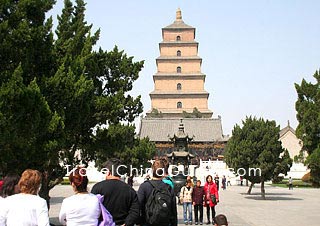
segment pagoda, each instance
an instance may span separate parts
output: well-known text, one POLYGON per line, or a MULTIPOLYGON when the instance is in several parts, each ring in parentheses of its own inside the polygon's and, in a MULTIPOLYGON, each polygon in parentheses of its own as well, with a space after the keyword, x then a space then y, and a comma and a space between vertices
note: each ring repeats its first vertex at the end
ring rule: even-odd
POLYGON ((141 120, 139 135, 141 138, 147 137, 156 144, 157 151, 155 157, 160 156, 174 157, 175 154, 181 155, 183 153, 178 153, 176 143, 169 139, 176 136, 175 134, 181 123, 181 118, 183 118, 184 132, 193 138, 188 144, 188 155, 195 157, 191 161, 196 161, 209 159, 213 159, 219 155, 223 154, 224 146, 229 137, 223 135, 221 121, 221 117, 212 118, 213 112, 208 107, 208 102, 209 94, 204 88, 206 75, 201 70, 202 58, 198 56, 198 50, 199 44, 195 39, 196 29, 186 24, 182 19, 181 9, 177 9, 175 21, 162 29, 162 40, 159 44, 160 56, 156 58, 157 72, 153 75, 154 89, 150 94, 151 102, 151 108, 141 120))
POLYGON ((204 89, 205 75, 201 71, 202 58, 198 56, 198 47, 199 43, 195 41, 195 28, 184 23, 180 9, 178 9, 176 13, 176 20, 170 25, 162 28, 162 36, 163 40, 159 43, 160 55, 156 60, 157 68, 157 73, 153 75, 154 85, 154 90, 150 93, 151 101, 151 109, 147 114, 147 116, 155 111, 159 113, 164 117, 181 118, 183 113, 192 113, 195 108, 202 114, 202 117, 209 118, 212 116, 212 112, 208 108, 208 101, 209 93, 204 89))

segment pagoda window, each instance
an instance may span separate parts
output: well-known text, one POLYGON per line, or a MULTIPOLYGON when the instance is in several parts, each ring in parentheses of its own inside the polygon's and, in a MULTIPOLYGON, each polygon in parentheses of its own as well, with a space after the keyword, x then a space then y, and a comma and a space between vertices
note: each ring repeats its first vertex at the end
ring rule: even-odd
POLYGON ((178 83, 177 86, 177 90, 181 90, 182 88, 182 87, 181 83, 178 83))
POLYGON ((180 102, 177 102, 177 108, 182 108, 182 102, 178 101, 180 102))
POLYGON ((176 39, 176 41, 181 41, 181 37, 179 36, 177 36, 176 39))
POLYGON ((177 73, 181 73, 181 67, 179 65, 177 68, 177 73))
POLYGON ((181 56, 181 51, 179 49, 177 52, 177 56, 181 57, 179 56, 181 56))

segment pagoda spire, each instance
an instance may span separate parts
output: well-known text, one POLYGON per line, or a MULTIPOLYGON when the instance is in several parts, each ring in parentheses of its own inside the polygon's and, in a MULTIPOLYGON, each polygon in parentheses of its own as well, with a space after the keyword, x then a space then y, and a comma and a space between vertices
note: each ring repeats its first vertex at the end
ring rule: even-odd
POLYGON ((179 7, 176 12, 176 21, 182 21, 182 15, 181 10, 179 7))

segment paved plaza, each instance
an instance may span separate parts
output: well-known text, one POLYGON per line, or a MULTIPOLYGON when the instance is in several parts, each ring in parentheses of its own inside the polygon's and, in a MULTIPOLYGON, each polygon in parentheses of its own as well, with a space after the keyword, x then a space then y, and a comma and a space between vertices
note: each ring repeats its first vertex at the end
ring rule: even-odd
MULTIPOLYGON (((304 189, 298 188, 289 191, 287 188, 281 188, 269 186, 266 186, 267 200, 261 200, 260 191, 260 186, 255 186, 252 191, 252 195, 247 195, 246 192, 249 187, 241 186, 232 186, 223 191, 220 190, 220 202, 216 208, 217 214, 223 213, 227 216, 231 226, 281 226, 285 225, 296 226, 306 225, 311 226, 316 226, 320 225, 320 217, 319 213, 320 205, 320 189, 304 189)), ((65 185, 59 185, 52 189, 50 193, 51 197, 50 220, 54 225, 59 225, 57 217, 59 213, 61 203, 64 198, 73 194, 71 186, 65 185)), ((178 214, 179 224, 183 225, 183 217, 182 206, 178 206, 178 214)), ((206 222, 206 215, 204 209, 204 219, 206 222)), ((135 189, 139 188, 135 185, 135 189)))

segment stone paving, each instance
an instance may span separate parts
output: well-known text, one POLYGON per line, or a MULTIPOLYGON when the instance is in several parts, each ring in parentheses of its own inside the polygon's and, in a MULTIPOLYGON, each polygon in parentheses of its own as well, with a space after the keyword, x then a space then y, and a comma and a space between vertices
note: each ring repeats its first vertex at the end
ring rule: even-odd
MULTIPOLYGON (((281 226, 285 225, 296 226, 306 225, 311 226, 316 226, 320 225, 320 216, 319 212, 320 206, 320 189, 306 189, 296 188, 292 190, 270 186, 266 186, 267 200, 261 200, 260 191, 260 186, 255 186, 252 191, 252 195, 247 195, 246 192, 249 187, 243 186, 230 186, 225 190, 220 191, 220 202, 216 208, 216 214, 224 213, 227 216, 230 226, 281 226)), ((58 216, 62 200, 67 197, 73 194, 71 186, 65 185, 59 185, 52 189, 50 193, 51 197, 51 207, 49 212, 50 216, 50 222, 56 225, 59 225, 57 217, 58 216)), ((183 225, 183 215, 182 206, 178 205, 178 214, 179 224, 183 225)), ((204 208, 204 221, 206 221, 206 212, 204 208)), ((133 188, 137 189, 138 185, 133 188)), ((91 188, 92 184, 88 187, 91 188)))

